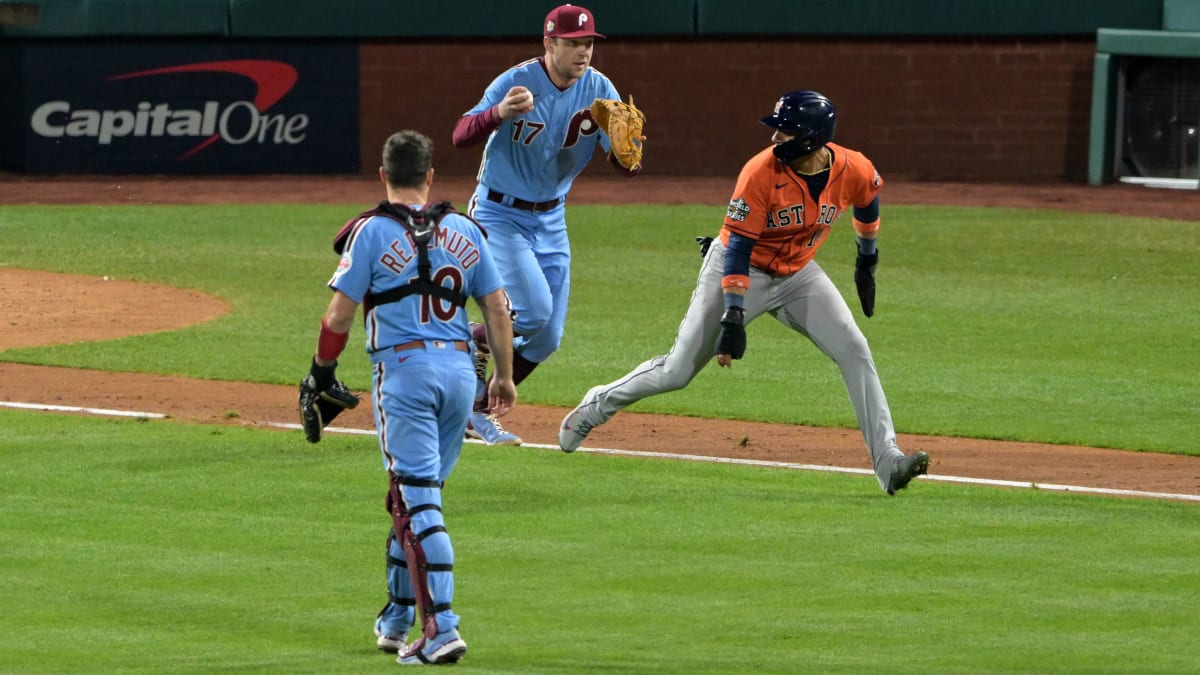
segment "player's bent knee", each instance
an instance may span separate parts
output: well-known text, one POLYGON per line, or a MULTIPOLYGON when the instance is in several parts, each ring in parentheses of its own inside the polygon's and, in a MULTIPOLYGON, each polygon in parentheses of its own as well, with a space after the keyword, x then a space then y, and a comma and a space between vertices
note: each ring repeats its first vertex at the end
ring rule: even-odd
POLYGON ((659 373, 659 391, 664 392, 679 390, 685 388, 695 376, 697 372, 687 368, 681 368, 673 364, 668 361, 664 361, 659 373))
POLYGON ((842 351, 848 358, 859 359, 871 359, 871 354, 869 344, 865 336, 860 332, 855 332, 845 343, 842 351))
POLYGON ((518 335, 530 339, 535 337, 539 337, 549 324, 549 314, 537 316, 524 313, 519 313, 513 324, 514 332, 518 335))

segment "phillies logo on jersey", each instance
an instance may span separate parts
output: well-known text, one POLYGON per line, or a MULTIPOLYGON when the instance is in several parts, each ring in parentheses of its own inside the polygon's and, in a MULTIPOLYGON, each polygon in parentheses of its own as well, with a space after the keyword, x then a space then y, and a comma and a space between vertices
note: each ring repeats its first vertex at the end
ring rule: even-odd
POLYGON ((576 112, 572 117, 569 123, 563 144, 564 148, 574 147, 583 137, 595 135, 599 131, 599 127, 592 117, 590 108, 585 108, 576 112))
POLYGON ((47 138, 90 138, 100 145, 110 145, 123 138, 195 137, 199 142, 177 158, 184 161, 218 142, 234 145, 251 144, 295 145, 305 141, 309 118, 306 114, 268 114, 269 110, 283 99, 294 87, 298 79, 297 69, 287 63, 267 60, 245 59, 203 62, 142 70, 107 77, 108 82, 191 73, 221 73, 250 79, 255 91, 252 99, 227 102, 207 99, 200 107, 178 107, 167 101, 142 100, 132 109, 95 109, 77 106, 68 100, 49 100, 37 107, 30 117, 30 127, 36 134, 47 138))

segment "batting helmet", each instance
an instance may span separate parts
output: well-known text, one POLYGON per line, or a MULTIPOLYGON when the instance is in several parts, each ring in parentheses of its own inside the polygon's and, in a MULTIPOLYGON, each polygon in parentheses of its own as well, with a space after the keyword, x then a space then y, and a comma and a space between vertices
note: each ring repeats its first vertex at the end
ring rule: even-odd
POLYGON ((787 93, 776 102, 773 113, 761 119, 763 124, 794 137, 793 139, 776 147, 776 155, 787 161, 811 153, 833 140, 836 131, 837 117, 836 107, 825 95, 812 90, 804 90, 787 93))

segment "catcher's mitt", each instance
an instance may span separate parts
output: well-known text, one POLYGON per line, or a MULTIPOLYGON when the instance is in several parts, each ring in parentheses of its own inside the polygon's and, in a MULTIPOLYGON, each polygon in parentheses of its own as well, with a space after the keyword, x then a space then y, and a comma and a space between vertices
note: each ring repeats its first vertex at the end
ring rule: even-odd
POLYGON ((343 410, 356 407, 360 401, 342 382, 334 378, 334 370, 336 366, 318 366, 314 361, 310 374, 301 381, 299 387, 299 409, 301 424, 309 443, 318 443, 321 439, 323 429, 343 410))
POLYGON ((594 120, 609 137, 612 154, 623 167, 630 170, 639 169, 642 156, 642 142, 646 139, 642 133, 645 121, 645 114, 634 105, 631 94, 628 103, 617 100, 595 98, 591 106, 591 113, 594 120))

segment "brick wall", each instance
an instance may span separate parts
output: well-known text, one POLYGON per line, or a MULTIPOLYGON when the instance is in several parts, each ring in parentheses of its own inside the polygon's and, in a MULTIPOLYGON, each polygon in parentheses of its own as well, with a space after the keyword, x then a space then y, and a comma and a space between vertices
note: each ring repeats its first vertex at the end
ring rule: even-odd
MULTIPOLYGON (((646 171, 654 174, 735 176, 745 159, 769 142, 769 131, 756 120, 769 113, 779 93, 807 87, 823 91, 840 107, 838 140, 871 156, 885 178, 1020 181, 1051 179, 1086 180, 1094 38, 948 40, 803 37, 786 40, 599 40, 592 65, 611 77, 623 96, 632 93, 647 115, 646 171)), ((381 143, 392 130, 414 127, 434 137, 439 173, 450 176, 474 175, 482 148, 454 149, 449 140, 456 118, 477 102, 485 86, 505 68, 542 52, 537 38, 512 42, 416 43, 365 43, 361 50, 361 112, 363 172, 374 173, 381 143)), ((588 171, 605 170, 594 161, 588 171)))

